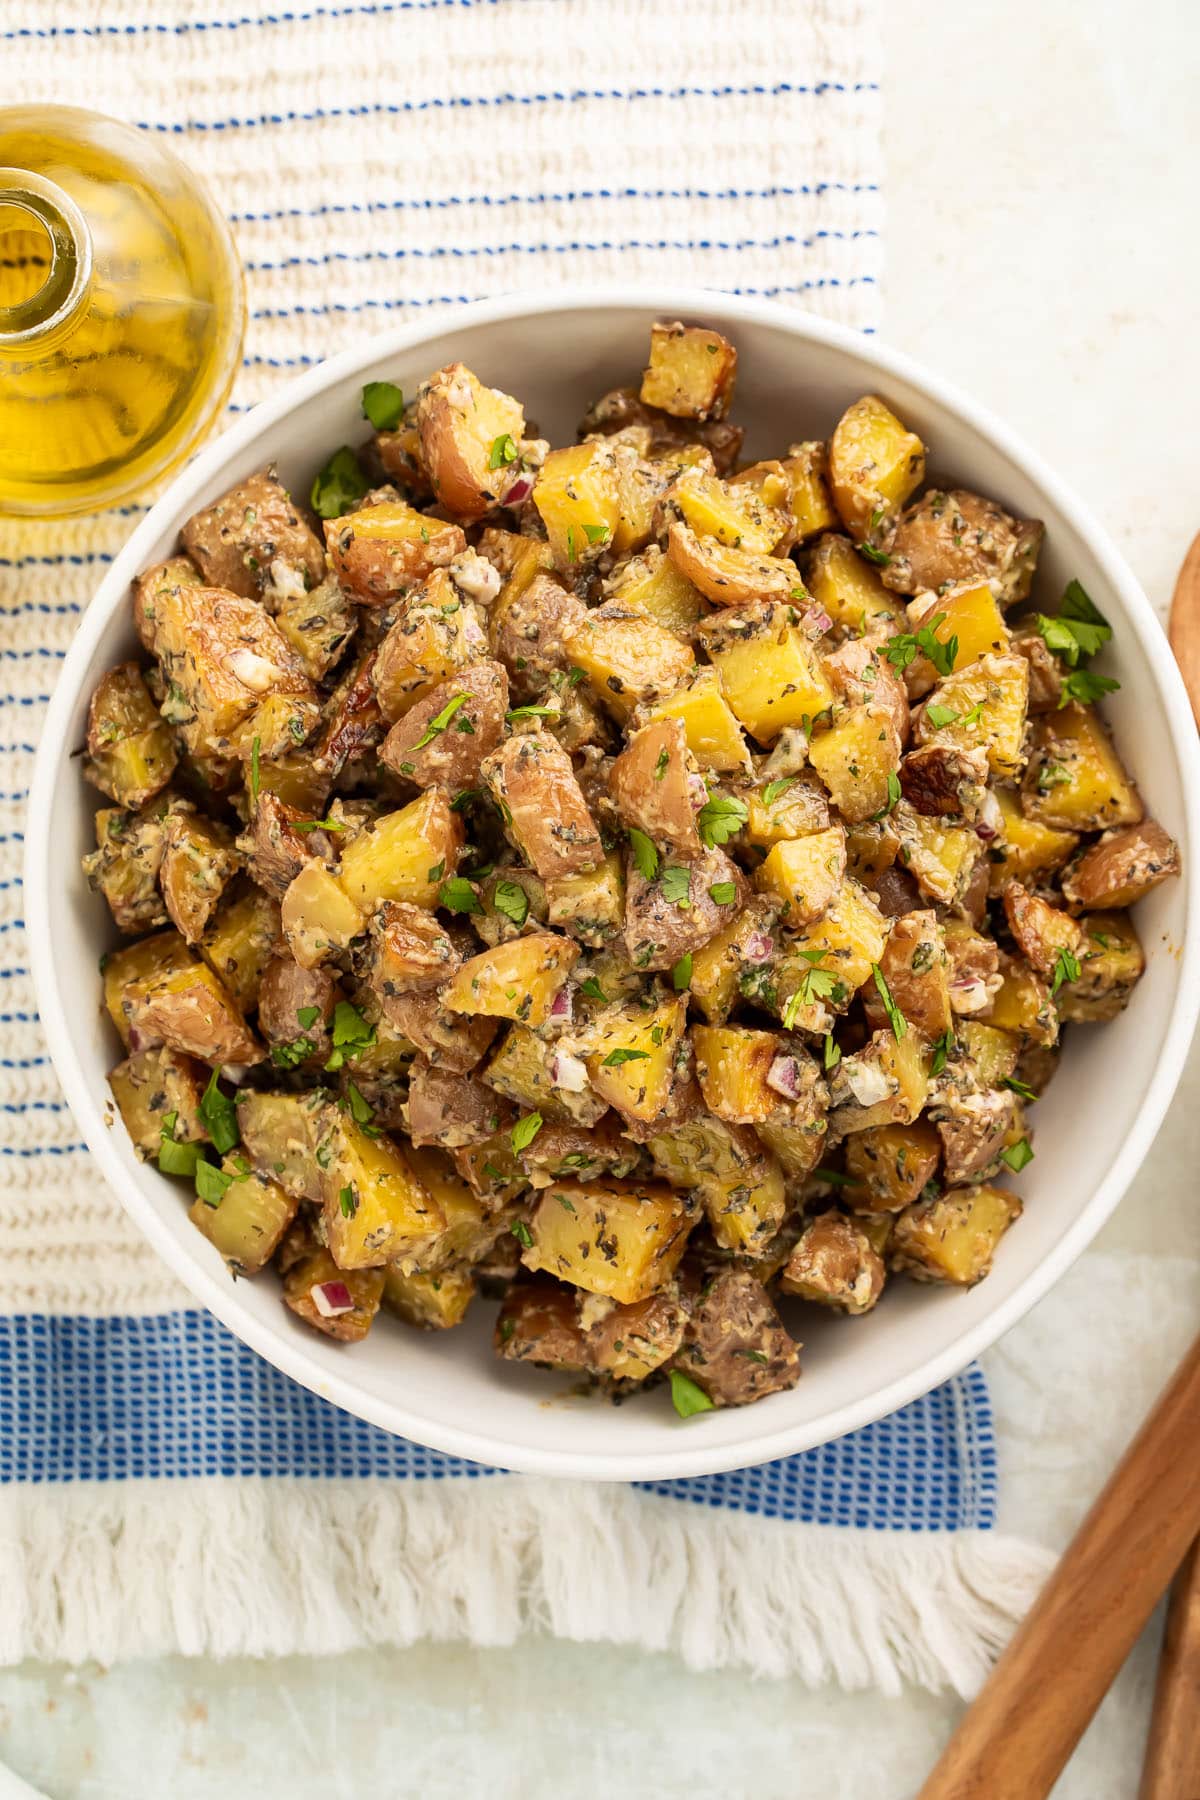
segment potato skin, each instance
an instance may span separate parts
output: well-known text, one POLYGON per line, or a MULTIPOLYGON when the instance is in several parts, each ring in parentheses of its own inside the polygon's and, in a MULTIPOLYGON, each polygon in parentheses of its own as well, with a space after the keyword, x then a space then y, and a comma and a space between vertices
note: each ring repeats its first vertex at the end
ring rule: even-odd
POLYGON ((745 904, 750 891, 744 875, 722 850, 713 848, 684 866, 688 876, 688 906, 684 908, 664 890, 661 875, 653 881, 647 880, 630 859, 626 872, 625 943, 636 968, 649 971, 670 970, 685 954, 700 949, 721 931, 745 904), (713 899, 711 888, 732 886, 733 898, 725 904, 713 899))
POLYGON ((393 725, 380 750, 380 759, 396 773, 422 787, 440 786, 452 794, 475 784, 482 761, 500 745, 509 698, 508 678, 502 663, 485 660, 440 683, 393 725), (434 720, 462 696, 466 697, 445 726, 429 737, 434 720))
POLYGON ((799 1348, 783 1325, 760 1280, 744 1270, 731 1269, 718 1275, 700 1298, 689 1321, 683 1345, 672 1363, 701 1387, 717 1407, 743 1405, 794 1386, 800 1375, 799 1348))
POLYGON ((880 572, 884 586, 906 595, 968 583, 987 582, 1002 607, 1027 599, 1044 533, 1041 521, 1017 521, 994 502, 966 490, 931 490, 901 514, 888 544, 889 562, 880 572))
POLYGON ((543 879, 580 873, 599 864, 604 848, 568 757, 549 734, 540 729, 511 738, 483 763, 481 772, 526 859, 543 879))
POLYGON ((343 517, 325 522, 326 545, 339 584, 363 606, 381 606, 410 592, 435 569, 443 568, 467 548, 461 526, 416 511, 402 502, 384 500, 343 517))
POLYGON ((1066 871, 1062 883, 1063 897, 1074 910, 1121 910, 1133 905, 1160 884, 1180 871, 1179 846, 1157 822, 1147 819, 1140 824, 1107 832, 1066 871))
POLYGON ((325 551, 305 518, 271 471, 254 474, 186 521, 181 532, 183 543, 208 585, 248 598, 271 597, 295 584, 303 591, 318 587, 325 575, 325 551))
POLYGON ((418 388, 415 416, 422 462, 438 501, 460 520, 478 520, 500 503, 513 477, 507 463, 490 467, 493 445, 506 435, 519 445, 525 431, 524 411, 517 401, 498 390, 486 388, 467 366, 457 361, 442 368, 418 388))
POLYGON ((665 717, 651 722, 630 735, 625 749, 616 759, 609 774, 609 787, 614 803, 625 822, 641 829, 655 844, 667 847, 690 862, 702 853, 694 803, 699 776, 688 750, 685 729, 679 718, 665 717))

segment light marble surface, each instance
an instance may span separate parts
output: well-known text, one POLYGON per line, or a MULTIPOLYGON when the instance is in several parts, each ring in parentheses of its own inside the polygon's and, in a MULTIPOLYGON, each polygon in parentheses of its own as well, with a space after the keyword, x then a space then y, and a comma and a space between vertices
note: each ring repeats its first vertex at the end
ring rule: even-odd
MULTIPOLYGON (((886 8, 889 227, 886 336, 987 400, 1055 464, 1106 520, 1160 609, 1200 515, 1191 404, 1200 388, 1200 339, 1193 324, 1200 260, 1192 227, 1197 139, 1191 100, 1200 62, 1200 7, 1177 0, 927 0, 922 8, 886 8)), ((0 1757, 56 1800, 258 1797, 446 1795, 694 1796, 903 1800, 914 1794, 959 1713, 956 1701, 913 1692, 900 1700, 689 1673, 668 1658, 536 1640, 500 1653, 441 1646, 316 1662, 210 1665, 179 1660, 78 1673, 32 1666, 0 1674, 0 1757)), ((1200 1055, 1194 1055, 1183 1093, 1138 1184, 1077 1271, 988 1357, 1006 1471, 1003 1525, 1063 1543, 1200 1316, 1200 1230, 1193 1179, 1200 1148, 1200 1055), (1039 1376, 1044 1346, 1077 1343, 1071 1377, 1049 1391, 1039 1376)), ((1129 1800, 1136 1789, 1158 1626, 1145 1637, 1056 1790, 1059 1800, 1129 1800)))

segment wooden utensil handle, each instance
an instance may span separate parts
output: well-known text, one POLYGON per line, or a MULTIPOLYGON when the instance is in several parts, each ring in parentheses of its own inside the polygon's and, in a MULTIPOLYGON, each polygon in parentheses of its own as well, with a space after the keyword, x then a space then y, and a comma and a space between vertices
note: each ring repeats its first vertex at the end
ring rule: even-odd
POLYGON ((1154 1705, 1138 1800, 1200 1800, 1200 1539, 1196 1540, 1176 1577, 1167 1616, 1154 1705))
POLYGON ((921 1792, 918 1800, 1044 1800, 1200 1527, 1200 1342, 1198 1338, 1122 1459, 921 1792))

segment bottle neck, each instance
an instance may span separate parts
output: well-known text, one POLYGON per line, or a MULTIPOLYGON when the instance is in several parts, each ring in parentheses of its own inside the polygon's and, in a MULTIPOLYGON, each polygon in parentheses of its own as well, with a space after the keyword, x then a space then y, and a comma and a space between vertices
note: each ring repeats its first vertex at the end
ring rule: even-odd
POLYGON ((61 188, 34 172, 0 167, 0 356, 32 352, 63 332, 85 307, 92 276, 92 244, 89 230, 77 206, 61 188))

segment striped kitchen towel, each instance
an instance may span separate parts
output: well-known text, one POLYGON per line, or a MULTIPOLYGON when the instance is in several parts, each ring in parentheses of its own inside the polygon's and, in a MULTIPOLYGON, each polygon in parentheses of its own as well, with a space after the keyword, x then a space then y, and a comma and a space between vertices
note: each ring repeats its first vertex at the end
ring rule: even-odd
MULTIPOLYGON (((58 524, 0 525, 0 1658, 309 1651, 455 1635, 496 1645, 529 1628, 679 1651, 696 1668, 731 1664, 895 1690, 901 1677, 971 1691, 1045 1570, 1042 1556, 994 1532, 996 1475, 986 1391, 977 1369, 855 1437, 761 1469, 631 1490, 501 1476, 386 1436, 292 1385, 190 1305, 97 1178, 47 1065, 22 943, 22 812, 46 698, 82 606, 140 507, 58 524)), ((523 287, 649 277, 780 297, 868 330, 877 322, 880 263, 878 18, 874 0, 656 0, 327 0, 55 0, 7 0, 0 19, 7 87, 27 102, 94 103, 161 134, 209 178, 237 233, 247 272, 251 324, 232 410, 241 411, 384 317, 523 287)))

